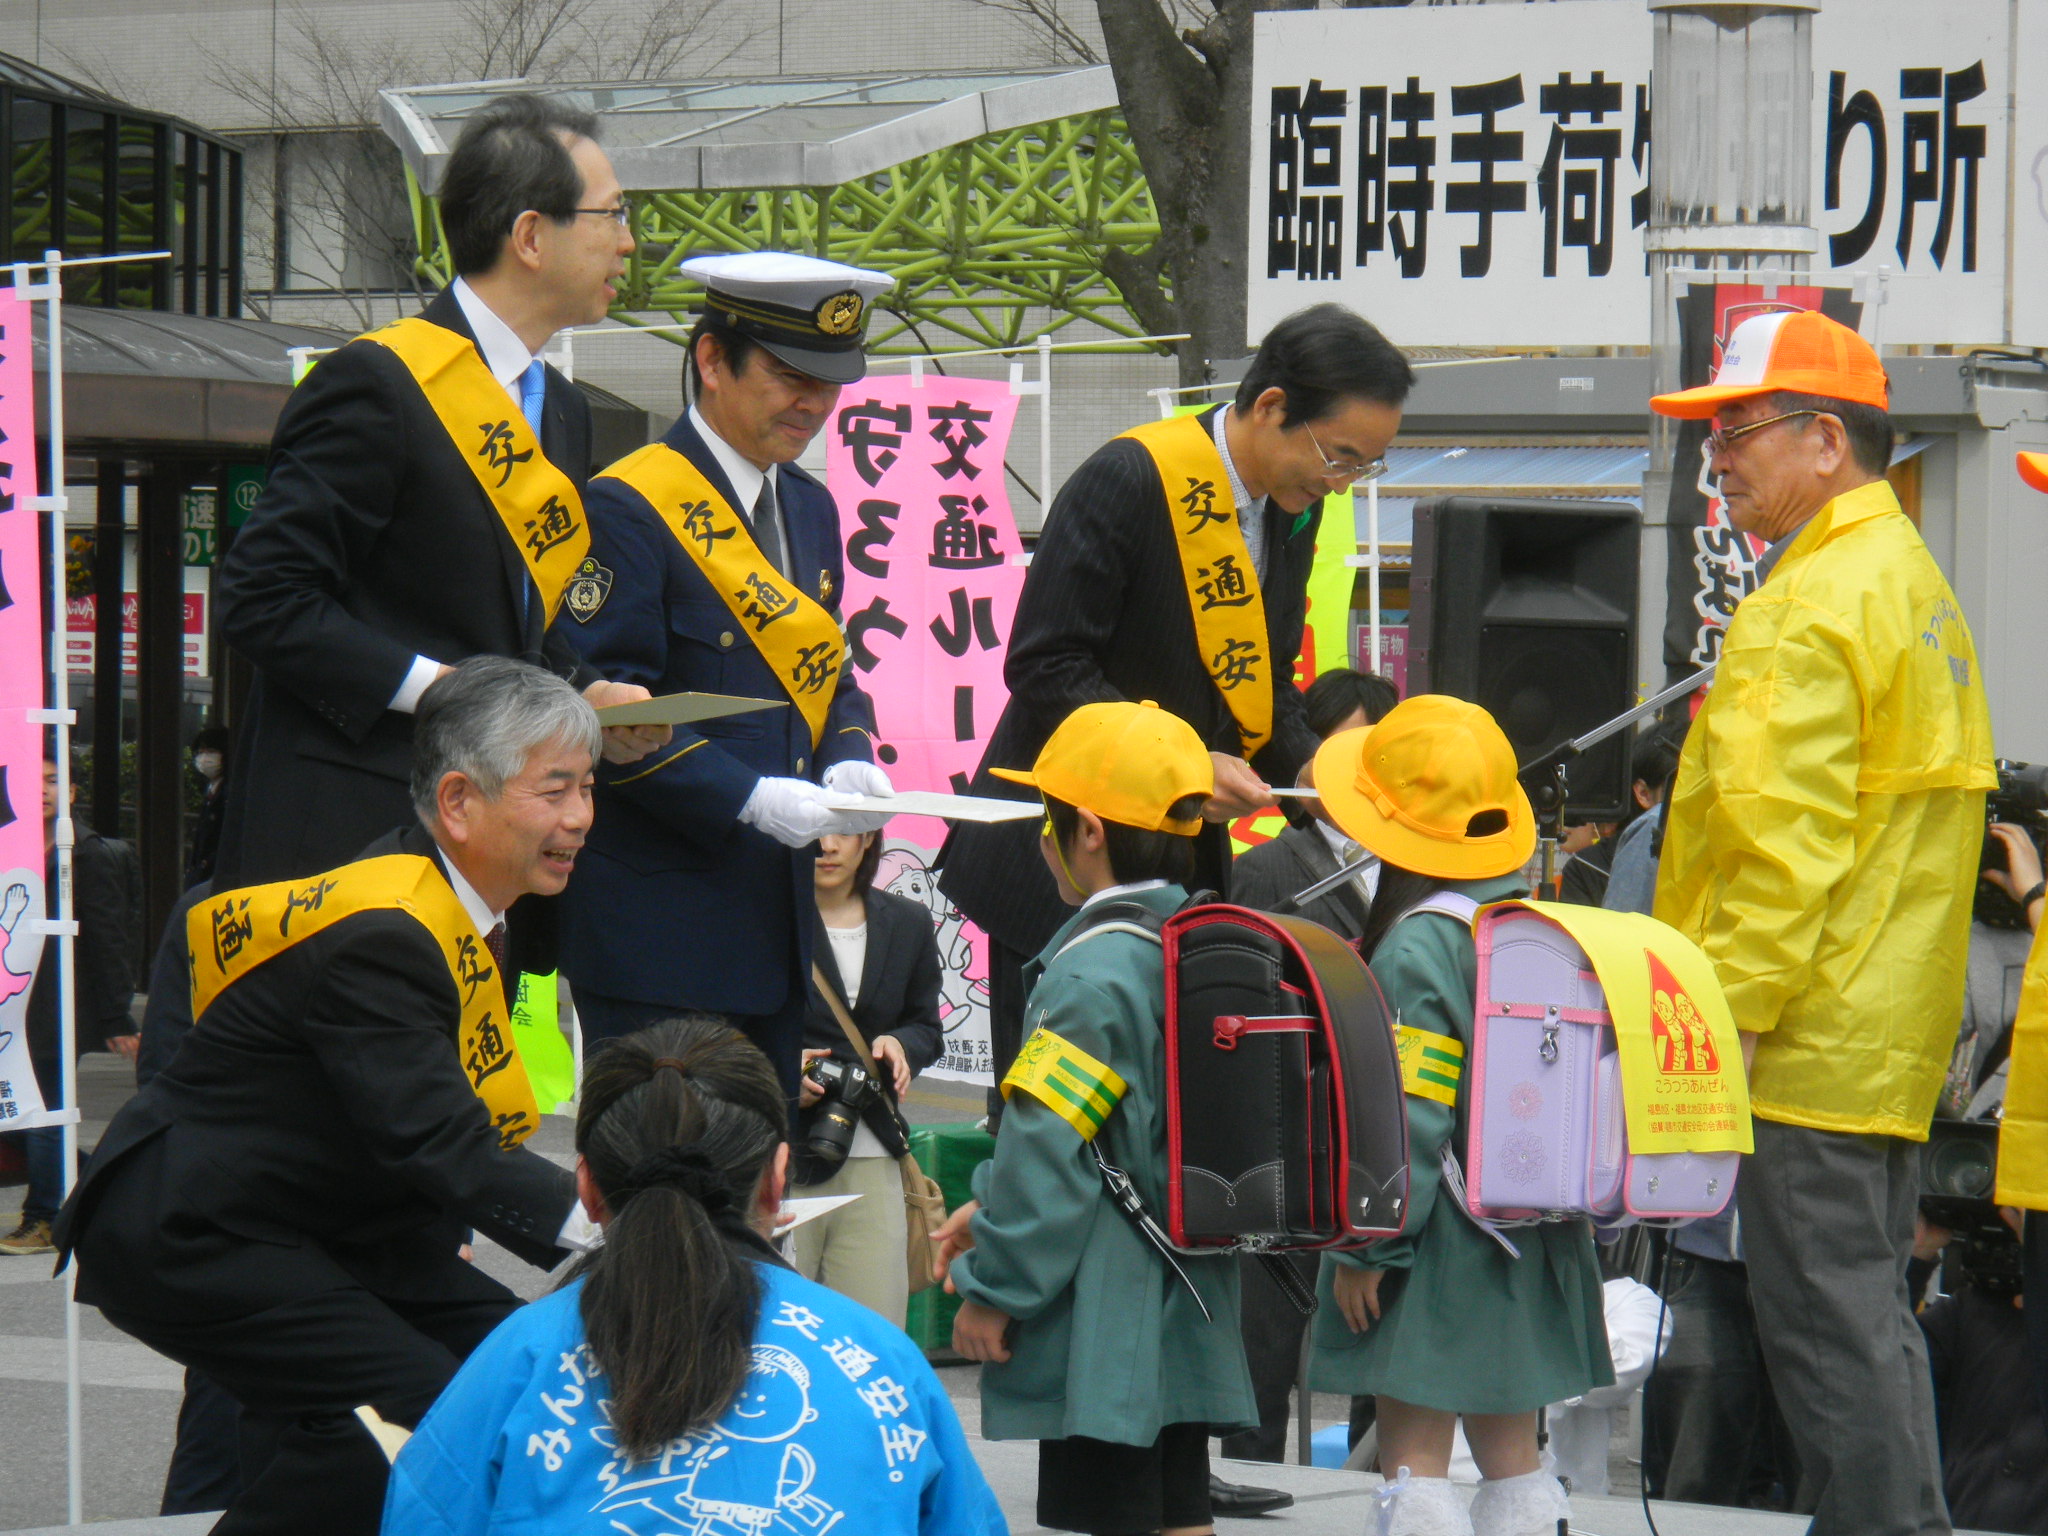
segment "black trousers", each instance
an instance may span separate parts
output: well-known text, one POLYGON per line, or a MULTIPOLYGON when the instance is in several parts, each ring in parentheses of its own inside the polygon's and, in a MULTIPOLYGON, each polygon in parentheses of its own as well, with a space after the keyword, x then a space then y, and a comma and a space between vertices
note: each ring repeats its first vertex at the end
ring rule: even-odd
POLYGON ((1196 1422, 1166 1425, 1153 1445, 1137 1446, 1077 1437, 1041 1442, 1036 1520, 1043 1528, 1083 1532, 1088 1536, 1149 1536, 1164 1529, 1210 1524, 1208 1426, 1196 1422))
POLYGON ((215 1536, 376 1536, 381 1520, 389 1463, 354 1411, 368 1405, 389 1423, 415 1427, 465 1358, 519 1303, 510 1291, 479 1298, 475 1275, 462 1286, 472 1294, 459 1301, 393 1300, 358 1286, 317 1292, 232 1320, 180 1321, 101 1308, 110 1322, 152 1348, 207 1376, 275 1432, 275 1451, 262 1466, 245 1460, 243 1490, 214 1529, 215 1536))
POLYGON ((1027 992, 1021 970, 1030 958, 989 936, 990 1023, 993 1081, 986 1096, 991 1131, 998 1130, 1003 1106, 1000 1085, 1021 1048, 1027 992))
POLYGON ((1796 1457, 1776 1404, 1758 1335, 1745 1265, 1673 1252, 1669 1264, 1670 1343, 1644 1390, 1643 1471, 1653 1497, 1672 1501, 1765 1509, 1786 1509, 1798 1484, 1796 1457))
POLYGON ((223 1510, 239 1496, 242 1487, 241 1466, 242 1407, 207 1376, 189 1369, 185 1372, 185 1390, 178 1417, 175 1447, 166 1475, 159 1514, 170 1516, 223 1510))
MULTIPOLYGON (((1220 1442, 1222 1454, 1233 1459, 1270 1462, 1286 1462, 1287 1435, 1293 1392, 1299 1369, 1302 1340, 1308 1321, 1285 1296, 1256 1256, 1245 1255, 1239 1259, 1241 1294, 1241 1330, 1259 1415, 1259 1427, 1225 1435, 1220 1442)), ((1286 1256, 1312 1292, 1316 1283, 1319 1260, 1314 1254, 1286 1256)))
MULTIPOLYGON (((808 990, 793 986, 790 1000, 773 1013, 753 1015, 725 1014, 718 1015, 753 1042, 773 1064, 793 1106, 796 1102, 802 1065, 802 1035, 808 990)), ((618 999, 572 987, 586 1062, 604 1042, 634 1033, 651 1025, 698 1011, 691 1008, 618 999)))

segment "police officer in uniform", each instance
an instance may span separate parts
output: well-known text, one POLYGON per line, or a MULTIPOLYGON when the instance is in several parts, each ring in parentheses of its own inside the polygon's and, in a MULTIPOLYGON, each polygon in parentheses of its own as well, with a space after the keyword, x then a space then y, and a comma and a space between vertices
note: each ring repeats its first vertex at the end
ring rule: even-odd
POLYGON ((837 513, 828 491, 793 463, 831 417, 841 387, 864 378, 864 311, 889 278, 791 253, 698 257, 683 268, 706 285, 705 312, 689 343, 692 406, 661 441, 625 458, 589 483, 592 549, 568 591, 558 628, 600 674, 664 694, 687 690, 773 699, 779 706, 678 727, 671 742, 636 764, 600 766, 597 825, 569 893, 562 954, 587 1044, 627 1034, 682 1009, 724 1013, 770 1056, 794 1095, 810 958, 813 842, 820 834, 877 830, 885 818, 844 810, 848 794, 889 793, 889 779, 872 761, 873 708, 848 667, 837 611, 843 572, 837 513))

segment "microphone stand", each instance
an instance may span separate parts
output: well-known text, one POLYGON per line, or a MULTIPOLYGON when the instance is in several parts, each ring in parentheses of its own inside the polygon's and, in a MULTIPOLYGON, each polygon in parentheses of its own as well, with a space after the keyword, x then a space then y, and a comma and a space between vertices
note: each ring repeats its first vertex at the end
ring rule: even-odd
MULTIPOLYGON (((1544 776, 1529 793, 1537 818, 1542 860, 1541 884, 1546 897, 1555 900, 1559 886, 1558 852, 1563 838, 1562 820, 1567 796, 1567 774, 1570 763, 1583 753, 1667 705, 1712 682, 1718 663, 1713 663, 1579 737, 1568 739, 1518 771, 1518 779, 1542 772, 1544 776)), ((1317 881, 1280 903, 1278 909, 1295 911, 1348 881, 1376 861, 1370 854, 1317 881)))

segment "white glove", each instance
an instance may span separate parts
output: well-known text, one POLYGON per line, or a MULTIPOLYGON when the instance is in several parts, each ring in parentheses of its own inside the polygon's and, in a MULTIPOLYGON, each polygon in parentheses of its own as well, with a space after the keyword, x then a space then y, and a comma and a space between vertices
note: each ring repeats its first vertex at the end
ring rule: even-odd
POLYGON ((836 792, 880 796, 893 796, 895 792, 892 782, 882 768, 870 762, 859 760, 846 760, 835 763, 826 770, 823 776, 823 787, 836 792))
MULTIPOLYGON (((824 772, 824 788, 832 796, 892 796, 895 790, 886 773, 876 765, 864 761, 848 760, 834 764, 824 772)), ((841 809, 848 831, 858 833, 879 832, 888 822, 889 814, 869 811, 841 809)))
POLYGON ((780 777, 762 777, 739 812, 739 821, 754 826, 787 847, 803 849, 822 835, 847 833, 856 830, 849 821, 874 819, 851 817, 833 803, 835 795, 806 780, 780 777))

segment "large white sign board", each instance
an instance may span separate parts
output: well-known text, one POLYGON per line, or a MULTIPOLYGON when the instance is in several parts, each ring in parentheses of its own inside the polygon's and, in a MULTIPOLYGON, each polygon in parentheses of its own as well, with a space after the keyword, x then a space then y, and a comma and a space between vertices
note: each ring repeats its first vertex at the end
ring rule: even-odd
MULTIPOLYGON (((1550 5, 1268 12, 1255 16, 1249 317, 1254 338, 1294 308, 1334 298, 1375 319, 1405 345, 1644 345, 1650 340, 1646 249, 1652 20, 1641 0, 1565 0, 1550 5)), ((1938 27, 1925 0, 1836 0, 1813 19, 1812 220, 1822 237, 1809 282, 1858 289, 1869 304, 1864 329, 1886 343, 2048 343, 2048 105, 2023 98, 2016 121, 2008 108, 2015 59, 2034 63, 2035 95, 2048 91, 2048 23, 2041 0, 1941 0, 1938 27)))

